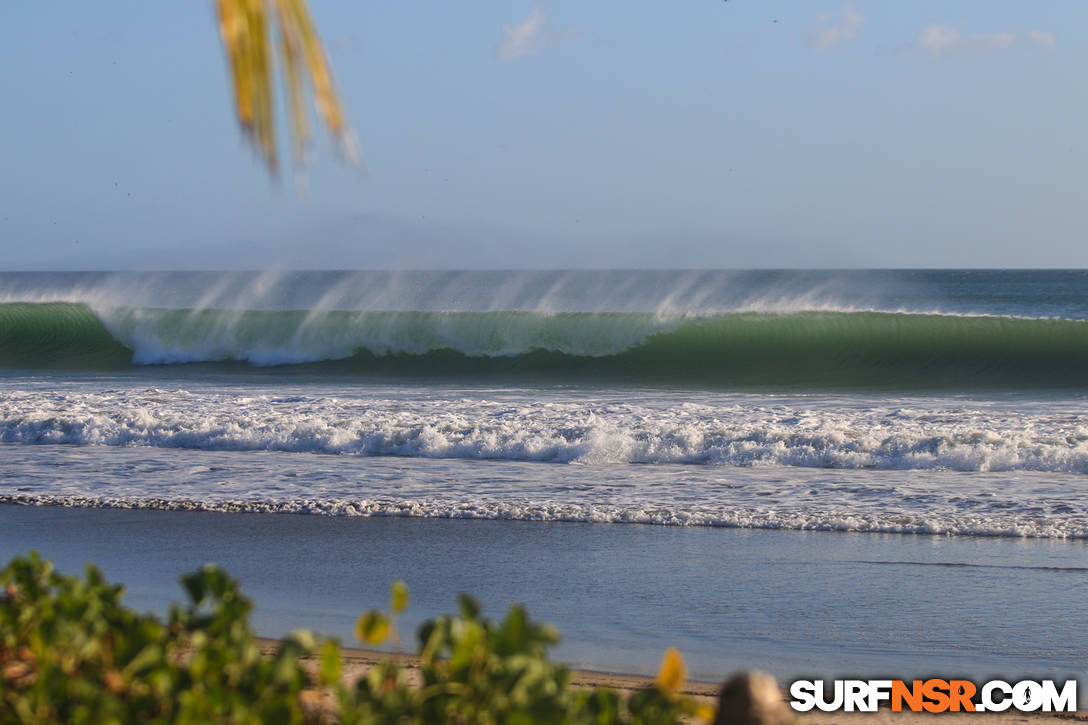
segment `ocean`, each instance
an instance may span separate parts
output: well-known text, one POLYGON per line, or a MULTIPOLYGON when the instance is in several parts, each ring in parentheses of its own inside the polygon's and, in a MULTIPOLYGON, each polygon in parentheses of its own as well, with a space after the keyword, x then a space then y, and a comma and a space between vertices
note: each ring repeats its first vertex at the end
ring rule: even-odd
MULTIPOLYGON (((421 608, 451 606, 459 582, 470 581, 497 602, 525 598, 576 637, 559 651, 580 665, 652 671, 639 641, 687 644, 701 673, 714 677, 738 658, 718 655, 725 646, 782 676, 832 669, 897 674, 938 669, 1002 674, 1088 671, 1088 635, 1074 625, 1088 608, 1088 271, 903 271, 767 271, 0 273, 0 492, 0 553, 9 555, 30 544, 53 545, 64 562, 99 557, 122 579, 138 570, 137 553, 167 567, 215 555, 263 590, 261 559, 275 547, 279 569, 303 574, 283 545, 328 538, 325 591, 350 570, 383 591, 402 561, 406 580, 426 567, 431 588, 421 608), (799 617, 773 571, 804 581, 806 556, 818 576, 793 592, 816 603, 841 595, 864 630, 843 639, 833 625, 842 611, 825 602, 805 627, 773 627, 759 617, 799 617), (603 588, 567 582, 588 592, 565 608, 554 605, 566 573, 590 555, 599 569, 630 571, 625 552, 654 563, 603 588), (350 541, 403 539, 411 531, 431 554, 403 542, 377 569, 349 557, 350 541), (201 544, 180 560, 149 544, 157 527, 201 544), (65 519, 75 528, 116 527, 124 553, 100 535, 65 543, 65 519), (523 590, 511 583, 510 538, 535 542, 522 561, 523 590), (656 634, 637 624, 671 591, 677 624, 658 616, 656 634), (918 632, 944 613, 957 622, 967 608, 971 623, 918 632), (717 625, 715 599, 748 603, 717 625), (1033 592, 1034 607, 1009 607, 1012 591, 1033 592), (123 522, 157 522, 135 539, 123 522), (211 537, 214 527, 265 533, 211 537), (430 571, 438 548, 447 573, 430 571), (885 583, 859 594, 860 580, 885 583), (981 575, 967 594, 951 591, 981 575)), ((308 605, 273 586, 261 621, 271 635, 314 618, 335 632, 350 634, 350 596, 308 605)), ((144 605, 164 607, 162 582, 145 586, 144 605)))

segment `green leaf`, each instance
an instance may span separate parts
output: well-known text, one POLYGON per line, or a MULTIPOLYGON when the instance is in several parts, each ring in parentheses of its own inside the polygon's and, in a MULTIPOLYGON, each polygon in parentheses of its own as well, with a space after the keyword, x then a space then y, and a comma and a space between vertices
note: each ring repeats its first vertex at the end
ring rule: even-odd
POLYGON ((466 594, 461 594, 458 599, 461 616, 467 620, 474 620, 478 619, 481 609, 480 604, 472 597, 466 594))
POLYGON ((326 685, 333 685, 340 681, 342 662, 340 648, 336 641, 332 640, 326 640, 322 646, 321 653, 319 675, 321 682, 326 685))
POLYGON ((197 604, 203 600, 205 593, 205 580, 200 571, 196 573, 189 574, 182 577, 181 582, 190 598, 190 600, 193 604, 197 604))

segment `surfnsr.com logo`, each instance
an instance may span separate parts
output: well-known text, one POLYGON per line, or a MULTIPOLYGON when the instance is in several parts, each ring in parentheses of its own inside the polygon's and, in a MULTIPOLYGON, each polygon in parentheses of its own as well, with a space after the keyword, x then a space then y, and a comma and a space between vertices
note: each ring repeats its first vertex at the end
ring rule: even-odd
POLYGON ((1024 680, 1013 683, 1000 680, 992 680, 979 685, 967 680, 949 680, 933 678, 925 680, 833 680, 826 689, 823 680, 797 680, 789 688, 791 708, 800 713, 816 709, 827 712, 840 711, 874 712, 886 705, 894 712, 904 711, 936 713, 953 712, 1000 712, 1012 709, 1022 712, 1075 712, 1077 705, 1077 680, 1069 680, 1059 685, 1053 680, 1024 680))

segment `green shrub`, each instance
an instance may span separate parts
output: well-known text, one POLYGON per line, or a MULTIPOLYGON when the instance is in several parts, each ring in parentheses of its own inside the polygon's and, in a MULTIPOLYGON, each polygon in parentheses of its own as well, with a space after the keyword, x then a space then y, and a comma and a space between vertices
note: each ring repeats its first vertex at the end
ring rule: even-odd
MULTIPOLYGON (((107 583, 98 569, 88 564, 83 578, 62 575, 35 553, 13 559, 0 575, 0 722, 64 722, 295 723, 329 718, 346 723, 668 723, 697 714, 691 701, 678 693, 684 670, 678 655, 669 651, 656 683, 625 698, 607 688, 581 689, 570 686, 571 672, 548 659, 548 648, 559 640, 552 627, 532 621, 523 607, 513 606, 501 623, 484 619, 472 598, 461 597, 459 616, 444 616, 426 622, 419 631, 420 668, 416 680, 391 659, 374 667, 354 684, 341 681, 341 652, 337 641, 294 632, 270 655, 262 655, 248 620, 253 605, 226 574, 212 565, 181 578, 190 604, 173 606, 166 621, 127 609, 121 602, 123 587, 107 583), (318 660, 312 675, 303 665, 304 657, 318 660), (314 687, 328 693, 324 706, 314 687)), ((357 635, 370 645, 399 641, 395 620, 408 604, 408 588, 398 581, 391 590, 389 615, 371 610, 358 619, 357 635)))
POLYGON ((123 587, 107 583, 98 569, 88 564, 84 579, 58 574, 51 564, 34 553, 11 561, 0 575, 0 711, 3 722, 181 722, 298 722, 303 720, 299 694, 310 682, 298 660, 315 645, 311 636, 302 634, 286 639, 272 657, 262 657, 247 621, 252 605, 229 577, 213 566, 183 577, 182 583, 191 598, 188 608, 173 606, 166 624, 154 616, 136 613, 120 604, 123 587))

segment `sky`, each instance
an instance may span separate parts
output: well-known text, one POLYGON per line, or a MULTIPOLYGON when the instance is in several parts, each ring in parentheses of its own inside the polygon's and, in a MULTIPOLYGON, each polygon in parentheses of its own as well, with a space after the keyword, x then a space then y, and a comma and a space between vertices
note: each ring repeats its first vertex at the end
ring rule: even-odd
MULTIPOLYGON (((819 0, 597 0, 381 2, 309 0, 366 165, 364 170, 340 162, 330 140, 319 133, 302 178, 290 169, 272 180, 239 133, 211 2, 41 0, 0 6, 0 145, 0 269, 535 268, 1088 267, 1088 35, 1088 4, 1080 0, 942 0, 826 2, 819 0)), ((286 154, 286 125, 277 129, 286 154)))

